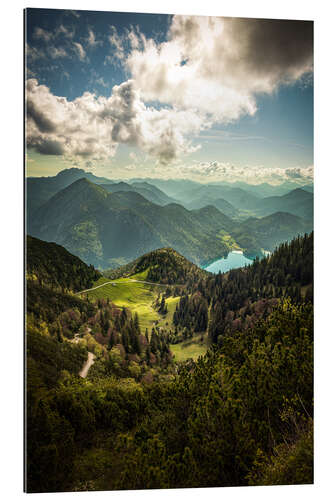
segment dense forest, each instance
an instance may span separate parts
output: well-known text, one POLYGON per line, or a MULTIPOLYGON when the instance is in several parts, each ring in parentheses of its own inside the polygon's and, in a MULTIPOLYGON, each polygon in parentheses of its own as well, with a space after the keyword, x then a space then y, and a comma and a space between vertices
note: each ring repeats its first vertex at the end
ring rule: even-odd
POLYGON ((178 284, 186 284, 187 288, 191 288, 198 279, 207 277, 208 273, 186 259, 180 254, 171 248, 163 248, 147 253, 134 261, 115 270, 111 269, 103 272, 103 275, 111 279, 119 277, 129 276, 143 272, 148 269, 146 276, 147 281, 173 285, 178 284))
POLYGON ((123 307, 117 307, 108 299, 93 300, 73 294, 82 284, 88 286, 100 275, 90 266, 86 266, 59 246, 33 240, 27 247, 27 488, 29 492, 182 487, 313 483, 313 233, 281 245, 273 254, 244 268, 217 275, 205 273, 167 249, 144 257, 121 274, 146 273, 145 279, 167 281, 168 265, 174 271, 164 292, 156 297, 156 306, 164 315, 167 296, 180 294, 168 332, 158 327, 141 331, 138 315, 123 307), (204 334, 209 334, 211 348, 196 361, 174 362, 169 346, 182 335, 204 334), (96 359, 85 379, 78 375, 90 351, 96 359), (56 264, 49 263, 51 249, 56 264))
POLYGON ((84 263, 77 257, 70 253, 61 246, 54 243, 48 243, 28 235, 26 242, 26 249, 27 255, 26 268, 27 278, 33 282, 63 291, 78 291, 91 286, 93 282, 99 278, 100 274, 93 266, 89 266, 84 263))

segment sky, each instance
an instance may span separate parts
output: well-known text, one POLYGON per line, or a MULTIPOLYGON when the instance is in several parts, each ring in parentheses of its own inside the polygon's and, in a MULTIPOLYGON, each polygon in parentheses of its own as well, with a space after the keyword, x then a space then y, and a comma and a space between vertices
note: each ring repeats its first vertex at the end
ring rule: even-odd
POLYGON ((99 175, 115 179, 141 177, 172 178, 189 178, 200 182, 235 181, 281 183, 289 179, 303 185, 313 180, 313 22, 212 17, 37 9, 28 9, 26 19, 26 128, 27 176, 52 176, 65 168, 80 167, 99 175))

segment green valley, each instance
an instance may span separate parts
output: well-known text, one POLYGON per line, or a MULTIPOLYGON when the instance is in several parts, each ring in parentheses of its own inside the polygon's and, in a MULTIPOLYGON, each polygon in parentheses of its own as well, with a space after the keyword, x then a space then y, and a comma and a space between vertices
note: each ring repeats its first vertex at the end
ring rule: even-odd
POLYGON ((216 275, 205 272, 170 248, 162 248, 146 254, 116 271, 110 270, 103 276, 58 245, 29 237, 27 259, 27 378, 28 488, 29 492, 169 487, 262 484, 280 484, 296 468, 299 472, 291 481, 312 482, 312 438, 313 260, 313 234, 281 245, 273 254, 247 267, 216 275), (211 458, 217 450, 225 450, 232 450, 222 456, 221 470, 230 471, 222 480, 220 470, 211 469, 211 458), (150 476, 149 464, 153 464, 156 475, 150 476), (174 466, 183 472, 174 475, 174 466), (295 450, 296 458, 292 458, 290 450, 295 450), (259 451, 264 460, 257 461, 259 451), (161 452, 156 458, 156 445, 161 452), (40 463, 41 455, 48 458, 40 463), (276 454, 277 445, 282 454, 276 454))
POLYGON ((162 315, 157 312, 156 308, 154 308, 154 304, 158 296, 161 291, 161 287, 157 284, 150 284, 137 282, 133 280, 145 280, 148 270, 146 272, 134 275, 127 278, 119 278, 111 281, 104 277, 101 278, 94 283, 92 288, 107 283, 103 286, 80 295, 82 297, 87 294, 90 299, 96 300, 101 299, 109 299, 115 306, 128 308, 133 314, 137 313, 139 317, 140 326, 143 331, 147 328, 150 330, 154 325, 164 329, 172 325, 172 319, 174 310, 179 297, 170 297, 166 298, 167 313, 162 315))
POLYGON ((302 190, 296 190, 285 196, 272 198, 271 203, 268 198, 260 199, 239 188, 228 188, 217 186, 203 186, 194 189, 193 196, 204 191, 206 197, 202 203, 189 205, 190 210, 166 195, 154 186, 143 182, 102 184, 93 177, 94 183, 84 177, 59 190, 39 207, 33 210, 28 207, 28 233, 45 241, 53 241, 64 246, 67 250, 77 255, 85 262, 101 269, 113 269, 139 258, 146 253, 162 247, 170 247, 181 253, 187 259, 202 266, 218 258, 225 257, 230 249, 241 248, 250 256, 261 255, 262 248, 271 251, 280 243, 296 236, 312 230, 312 222, 290 213, 278 211, 260 218, 255 216, 257 203, 267 201, 268 212, 270 207, 295 207, 300 197, 307 206, 306 214, 311 212, 312 194, 302 190), (232 211, 229 202, 217 198, 215 205, 209 201, 221 193, 235 198, 235 202, 242 212, 241 218, 236 209, 232 211))

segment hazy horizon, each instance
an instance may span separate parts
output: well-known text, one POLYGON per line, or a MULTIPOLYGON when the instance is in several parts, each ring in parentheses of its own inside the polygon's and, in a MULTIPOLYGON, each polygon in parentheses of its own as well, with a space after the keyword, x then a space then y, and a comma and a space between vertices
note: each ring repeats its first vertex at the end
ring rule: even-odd
MULTIPOLYGON (((296 179, 282 180, 279 182, 273 182, 263 181, 255 182, 255 180, 249 182, 238 180, 210 180, 205 182, 204 180, 196 180, 192 178, 181 177, 177 178, 167 177, 125 177, 127 176, 119 177, 112 177, 112 175, 97 175, 93 170, 89 171, 84 169, 81 169, 87 174, 95 175, 96 177, 108 179, 114 182, 119 181, 119 182, 142 181, 175 181, 187 181, 199 184, 207 185, 210 184, 226 184, 230 185, 235 184, 245 184, 251 186, 258 186, 267 184, 273 187, 278 187, 284 184, 298 185, 299 186, 313 185, 314 183, 313 179, 298 180, 296 179)), ((53 175, 26 175, 27 178, 38 178, 53 177, 65 171, 77 168, 80 169, 79 167, 69 167, 60 170, 53 175)))

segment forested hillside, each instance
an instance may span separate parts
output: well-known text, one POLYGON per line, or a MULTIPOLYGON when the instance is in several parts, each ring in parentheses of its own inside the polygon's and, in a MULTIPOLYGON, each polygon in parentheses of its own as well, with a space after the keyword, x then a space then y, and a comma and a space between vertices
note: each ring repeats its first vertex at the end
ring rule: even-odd
POLYGON ((152 203, 135 191, 123 191, 111 193, 85 179, 80 179, 56 194, 45 204, 37 210, 29 228, 30 234, 48 241, 55 241, 65 247, 86 262, 105 269, 128 262, 151 250, 167 246, 171 246, 194 262, 207 261, 228 253, 228 248, 218 237, 217 233, 222 229, 228 229, 233 222, 214 207, 210 207, 192 212, 177 204, 170 204, 164 207, 152 203))
MULTIPOLYGON (((83 178, 59 191, 42 206, 34 212, 34 217, 28 220, 28 233, 44 240, 57 242, 86 262, 102 269, 115 268, 127 263, 146 253, 162 247, 171 247, 193 262, 202 265, 227 255, 230 247, 220 233, 231 237, 244 252, 250 256, 261 255, 263 250, 272 251, 278 244, 295 236, 312 230, 312 223, 289 213, 280 212, 261 218, 248 218, 243 222, 233 220, 213 205, 208 205, 198 209, 188 210, 178 203, 165 204, 165 197, 154 190, 154 186, 150 187, 151 198, 158 195, 160 204, 153 203, 134 190, 134 186, 124 183, 105 185, 106 189, 83 178)), ((209 186, 204 189, 210 191, 219 191, 220 187, 209 186)), ((243 199, 244 194, 234 187, 232 192, 238 194, 243 199)))
POLYGON ((251 217, 234 228, 231 232, 232 235, 239 245, 244 249, 246 254, 254 256, 258 254, 258 248, 263 248, 272 251, 283 241, 292 240, 295 236, 304 234, 312 231, 312 223, 304 220, 299 217, 283 211, 274 213, 270 215, 260 218, 251 217))
POLYGON ((104 271, 103 275, 112 279, 123 276, 124 277, 147 271, 146 276, 147 281, 151 281, 164 284, 185 284, 189 285, 200 278, 206 277, 208 273, 190 262, 176 251, 171 248, 162 248, 148 253, 142 256, 130 263, 117 269, 104 271))
POLYGON ((113 183, 113 181, 102 177, 98 177, 91 173, 79 168, 69 168, 59 172, 57 175, 48 177, 28 177, 27 180, 26 190, 27 198, 27 212, 28 218, 32 218, 35 211, 38 208, 51 198, 54 194, 68 186, 80 178, 85 177, 89 180, 97 184, 104 183, 113 183))
POLYGON ((167 328, 156 325, 151 330, 141 331, 139 316, 127 308, 115 306, 110 299, 81 294, 76 296, 65 291, 86 271, 88 279, 94 271, 56 245, 31 240, 27 248, 27 264, 32 274, 38 272, 38 255, 41 263, 40 284, 31 278, 28 282, 27 323, 27 374, 28 492, 87 490, 312 483, 313 479, 313 316, 312 295, 313 273, 313 233, 281 245, 272 255, 245 268, 214 276, 199 269, 173 250, 165 248, 143 256, 119 271, 126 283, 133 276, 165 281, 169 285, 161 292, 156 292, 156 306, 163 319, 163 302, 180 293, 171 324, 167 328), (209 334, 211 346, 206 355, 196 360, 175 362, 170 348, 183 337, 209 334), (72 265, 73 280, 61 282, 55 266, 55 282, 42 254, 51 255, 53 250, 69 276, 72 265), (79 376, 89 352, 96 356, 86 378, 79 376))
POLYGON ((78 258, 70 253, 61 246, 54 243, 48 243, 28 235, 26 241, 26 248, 27 258, 26 265, 27 279, 40 285, 45 285, 55 289, 77 291, 88 288, 100 277, 100 273, 91 266, 87 265, 78 258))

